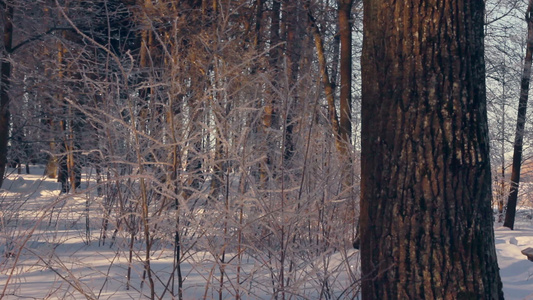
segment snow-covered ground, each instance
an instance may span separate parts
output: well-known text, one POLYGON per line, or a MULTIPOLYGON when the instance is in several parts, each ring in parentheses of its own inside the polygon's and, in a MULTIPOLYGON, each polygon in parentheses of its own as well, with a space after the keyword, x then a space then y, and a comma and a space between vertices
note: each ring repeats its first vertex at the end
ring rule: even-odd
MULTIPOLYGON (((97 199, 94 182, 84 177, 82 186, 78 194, 59 194, 60 186, 55 179, 42 178, 43 169, 34 167, 29 175, 12 173, 4 182, 4 189, 0 191, 0 299, 145 299, 150 296, 149 281, 146 275, 143 263, 146 253, 142 234, 137 235, 133 243, 127 234, 114 231, 111 224, 104 244, 102 237, 102 199, 97 199), (86 213, 87 198, 89 201, 89 218, 86 213)), ((238 255, 234 247, 223 252, 198 243, 183 251, 181 271, 183 279, 183 299, 234 299, 237 293, 244 299, 271 299, 275 287, 278 262, 267 254, 263 256, 238 255), (223 285, 221 285, 221 269, 224 269, 223 285)), ((287 264, 293 270, 290 285, 285 287, 286 293, 301 299, 321 298, 321 294, 336 295, 341 298, 357 294, 358 251, 349 248, 339 251, 327 250, 321 257, 306 261, 299 260, 299 266, 287 264)), ((173 276, 175 263, 175 256, 171 241, 156 236, 150 256, 156 299, 173 299, 172 294, 177 295, 177 276, 173 276)), ((202 238, 216 245, 217 241, 210 240, 209 231, 205 231, 202 238)))
POLYGON ((506 299, 533 299, 533 262, 527 260, 525 256, 521 252, 524 248, 533 247, 533 223, 523 224, 514 230, 503 227, 497 227, 495 231, 496 247, 501 276, 503 281, 504 293, 506 299))
MULTIPOLYGON (((30 175, 11 174, 6 181, 0 195, 0 298, 7 299, 141 299, 150 295, 142 260, 142 241, 136 241, 132 248, 128 246, 129 238, 118 234, 112 242, 109 237, 104 246, 100 238, 101 218, 98 210, 91 206, 88 220, 86 216, 86 199, 92 199, 94 193, 85 181, 81 195, 59 195, 60 185, 53 179, 42 179, 42 169, 35 167, 30 175), (127 278, 130 250, 132 255, 131 273, 129 285, 127 278), (87 232, 87 219, 91 231, 87 232)), ((234 299, 237 292, 244 299, 272 299, 272 272, 267 271, 271 266, 265 257, 253 257, 237 254, 231 251, 225 252, 227 264, 223 264, 212 251, 199 249, 188 254, 180 268, 183 278, 184 299, 219 299, 220 267, 225 269, 226 275, 221 293, 223 299, 234 299), (238 259, 242 262, 238 264, 228 262, 238 259)), ((533 299, 533 262, 528 261, 520 251, 528 247, 533 247, 533 210, 521 209, 518 215, 518 220, 514 231, 496 225, 495 235, 498 258, 506 299, 533 299)), ((358 254, 356 250, 347 249, 328 253, 316 261, 307 262, 291 284, 291 292, 300 291, 295 298, 308 299, 319 298, 324 291, 316 290, 317 286, 339 291, 336 296, 342 299, 349 294, 351 299, 357 291, 358 254), (329 276, 326 286, 318 280, 329 276)), ((151 256, 151 266, 155 275, 156 294, 163 299, 172 299, 172 277, 174 262, 174 252, 167 242, 156 243, 151 256)))

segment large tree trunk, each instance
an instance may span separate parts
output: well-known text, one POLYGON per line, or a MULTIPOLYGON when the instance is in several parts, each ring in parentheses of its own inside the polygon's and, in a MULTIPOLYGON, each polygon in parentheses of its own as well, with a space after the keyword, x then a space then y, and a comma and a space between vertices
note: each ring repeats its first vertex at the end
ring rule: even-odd
POLYGON ((461 1, 455 0, 403 0, 364 0, 364 40, 362 62, 362 127, 361 233, 362 299, 503 299, 502 286, 498 270, 494 241, 491 201, 491 179, 486 108, 483 32, 484 4, 482 0, 461 1))
POLYGON ((0 74, 1 78, 0 89, 0 187, 2 186, 4 179, 7 161, 10 116, 9 107, 10 98, 9 97, 10 81, 12 68, 9 56, 12 48, 13 30, 13 26, 12 22, 14 13, 13 7, 10 2, 6 0, 7 1, 3 1, 2 9, 4 10, 4 25, 3 46, 1 67, 0 74))
POLYGON ((526 18, 528 29, 527 44, 522 77, 521 82, 521 90, 520 94, 516 130, 515 135, 511 181, 510 193, 508 197, 507 207, 504 222, 504 226, 513 229, 514 225, 520 178, 520 172, 522 161, 522 155, 524 132, 528 98, 531 73, 533 48, 533 0, 530 0, 526 14, 526 18))

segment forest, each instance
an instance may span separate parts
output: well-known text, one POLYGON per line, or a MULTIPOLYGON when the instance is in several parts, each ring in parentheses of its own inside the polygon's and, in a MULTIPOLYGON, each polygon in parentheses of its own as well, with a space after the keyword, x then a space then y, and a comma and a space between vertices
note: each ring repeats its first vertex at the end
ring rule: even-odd
POLYGON ((504 299, 496 258, 493 224, 514 229, 515 223, 531 216, 533 137, 527 111, 533 37, 533 1, 519 0, 404 0, 1 0, 0 169, 0 298, 71 299, 426 299, 504 299), (44 296, 27 285, 34 271, 57 279, 45 284, 44 296), (439 142, 448 138, 445 124, 441 134, 437 120, 454 128, 449 150, 439 142), (385 203, 403 193, 414 195, 397 207, 385 203), (430 51, 419 45, 418 34, 430 36, 422 43, 436 43, 430 51), (459 274, 465 277, 440 280, 436 274, 459 274), (387 143, 406 140, 401 152, 387 143), (441 213, 460 206, 455 215, 441 213), (450 233, 438 242, 431 236, 450 233), (414 107, 417 98, 430 100, 414 107))

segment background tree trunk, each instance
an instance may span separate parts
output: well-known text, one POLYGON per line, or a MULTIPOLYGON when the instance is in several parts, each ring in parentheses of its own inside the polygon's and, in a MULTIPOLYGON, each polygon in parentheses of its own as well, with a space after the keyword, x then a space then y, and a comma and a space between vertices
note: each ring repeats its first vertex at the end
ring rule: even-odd
POLYGON ((533 21, 532 17, 533 9, 533 0, 530 0, 526 14, 526 18, 528 29, 527 44, 521 83, 521 89, 519 101, 517 121, 515 136, 512 168, 510 193, 508 197, 507 206, 504 223, 504 226, 513 229, 514 225, 519 187, 521 165, 522 163, 522 154, 525 124, 529 89, 531 73, 533 46, 533 21))
POLYGON ((340 138, 343 143, 343 152, 342 154, 348 157, 350 141, 352 133, 351 119, 352 101, 351 93, 352 83, 352 33, 350 19, 352 4, 353 0, 338 0, 338 12, 340 35, 341 48, 340 55, 340 80, 341 84, 340 89, 340 107, 339 132, 340 138))
POLYGON ((287 89, 289 92, 289 99, 287 99, 283 110, 286 117, 285 122, 286 126, 284 156, 285 165, 290 167, 292 158, 296 149, 294 133, 295 125, 296 125, 294 108, 298 106, 298 93, 297 84, 299 73, 299 66, 301 54, 301 50, 299 38, 300 31, 298 26, 299 22, 299 1, 295 1, 283 0, 283 9, 284 13, 283 22, 286 34, 286 52, 287 70, 288 84, 287 89))
POLYGON ((12 68, 9 56, 12 48, 13 32, 13 22, 14 10, 12 5, 10 5, 10 1, 5 0, 2 5, 4 12, 4 26, 2 58, 0 74, 1 78, 0 89, 0 187, 2 186, 6 169, 8 148, 9 130, 10 117, 9 106, 10 101, 9 94, 11 76, 12 68))
POLYGON ((364 40, 362 60, 362 126, 361 235, 362 299, 503 299, 502 287, 495 252, 491 203, 491 180, 485 88, 485 73, 483 47, 484 2, 480 0, 473 1, 433 0, 428 1, 410 0, 399 2, 388 0, 364 0, 364 40))

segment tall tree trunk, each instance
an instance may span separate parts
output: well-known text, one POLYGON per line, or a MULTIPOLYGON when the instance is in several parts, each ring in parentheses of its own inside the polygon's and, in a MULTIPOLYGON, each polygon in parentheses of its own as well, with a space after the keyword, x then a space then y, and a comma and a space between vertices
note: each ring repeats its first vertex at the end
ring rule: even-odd
MULTIPOLYGON (((63 119, 59 121, 58 128, 61 135, 59 144, 60 154, 58 158, 58 180, 61 184, 61 192, 66 194, 69 190, 68 179, 69 175, 68 168, 68 160, 69 147, 67 131, 67 121, 63 119)), ((59 69, 58 74, 59 79, 63 79, 66 67, 64 65, 64 60, 66 52, 67 51, 63 45, 58 41, 58 48, 57 57, 59 69)), ((61 108, 62 110, 62 116, 67 116, 67 111, 68 103, 62 101, 63 97, 62 93, 57 93, 57 100, 60 104, 62 102, 61 108)), ((65 38, 66 34, 65 32, 62 32, 63 38, 65 38)))
POLYGON ((14 14, 14 10, 11 1, 5 0, 7 1, 3 1, 2 9, 4 10, 4 29, 2 58, 0 74, 1 77, 0 82, 0 187, 2 186, 4 179, 7 161, 10 116, 9 105, 10 100, 9 95, 10 83, 12 67, 9 56, 12 50, 13 28, 12 22, 14 14))
POLYGON ((342 143, 338 137, 339 129, 339 122, 335 104, 334 85, 330 79, 326 60, 323 40, 322 35, 310 10, 309 9, 309 0, 307 0, 306 6, 310 28, 315 44, 319 66, 320 73, 326 99, 328 106, 328 115, 333 131, 337 138, 335 139, 336 145, 336 149, 340 152, 342 152, 342 143))
MULTIPOLYGON (((213 172, 211 184, 211 194, 214 200, 218 200, 223 193, 224 177, 226 174, 227 156, 225 152, 225 148, 224 143, 228 141, 226 136, 228 132, 228 128, 227 127, 228 123, 227 119, 231 108, 231 101, 225 102, 220 92, 213 92, 214 100, 212 106, 213 117, 216 128, 215 133, 215 142, 213 172)), ((215 81, 214 86, 217 91, 222 89, 221 77, 218 62, 215 58, 214 65, 214 75, 215 81)))
POLYGON ((84 117, 82 112, 76 111, 72 111, 75 109, 71 106, 69 106, 69 114, 71 119, 69 122, 69 128, 68 132, 69 138, 69 148, 70 150, 68 154, 68 167, 70 186, 71 191, 75 192, 81 185, 81 177, 82 165, 80 152, 81 146, 80 146, 83 133, 82 131, 84 122, 83 119, 84 117))
MULTIPOLYGON (((65 193, 69 192, 70 188, 68 184, 68 179, 69 175, 68 168, 68 158, 67 156, 68 150, 66 137, 62 137, 63 139, 59 144, 60 156, 59 154, 57 165, 58 163, 57 176, 57 181, 61 183, 61 193, 65 193)), ((59 125, 61 132, 64 136, 66 130, 65 121, 61 120, 59 125)))
MULTIPOLYGON (((505 101, 506 100, 502 99, 501 104, 501 109, 502 115, 500 135, 500 153, 501 157, 500 176, 498 192, 498 223, 503 222, 504 218, 504 201, 506 186, 505 170, 506 166, 505 154, 506 134, 505 127, 506 119, 505 101)), ((502 94, 505 98, 506 90, 506 84, 505 71, 501 74, 502 94)))
POLYGON ((483 42, 484 1, 433 0, 425 1, 364 0, 364 42, 362 59, 362 118, 361 241, 362 299, 504 299, 495 250, 491 201, 491 177, 485 87, 484 47, 483 42))
POLYGON ((50 134, 44 138, 50 139, 49 146, 49 153, 46 166, 43 175, 49 178, 56 178, 58 173, 58 162, 57 158, 54 154, 57 148, 56 142, 50 133, 54 132, 54 130, 57 126, 53 119, 51 115, 51 111, 52 103, 51 99, 46 98, 43 100, 43 107, 45 107, 45 114, 48 116, 43 120, 43 124, 47 129, 50 134))
POLYGON ((286 53, 288 85, 287 89, 289 92, 290 97, 286 100, 286 104, 283 110, 286 117, 285 122, 286 125, 284 155, 284 160, 287 166, 289 166, 294 153, 296 149, 295 138, 293 134, 295 127, 295 108, 299 107, 298 104, 298 89, 295 87, 298 81, 299 63, 301 52, 300 42, 298 37, 300 32, 297 25, 299 22, 298 18, 299 16, 299 1, 283 0, 283 27, 285 28, 286 36, 286 53))
POLYGON ((338 17, 340 40, 340 89, 339 104, 340 108, 339 119, 339 130, 338 134, 340 141, 340 151, 341 157, 344 162, 342 169, 342 180, 343 188, 348 192, 349 204, 349 208, 344 211, 344 220, 346 224, 352 224, 352 239, 358 239, 356 228, 358 223, 356 219, 356 208, 357 204, 353 195, 353 185, 352 158, 350 154, 350 150, 352 131, 351 115, 352 111, 352 99, 351 95, 352 81, 352 28, 350 20, 353 0, 338 0, 338 17))
MULTIPOLYGON (((254 36, 253 45, 255 50, 259 51, 259 50, 261 46, 261 24, 263 17, 263 4, 264 0, 256 0, 254 5, 255 12, 254 10, 255 17, 254 32, 254 36)), ((254 66, 251 73, 255 73, 255 68, 254 66)))
POLYGON ((270 72, 272 77, 271 84, 272 86, 267 89, 263 115, 263 126, 265 137, 265 143, 266 155, 261 170, 261 184, 265 184, 268 179, 269 172, 272 174, 272 168, 275 150, 275 141, 272 140, 272 128, 277 129, 279 124, 279 98, 277 94, 278 85, 277 78, 280 73, 280 67, 281 47, 279 44, 281 40, 280 37, 280 20, 281 0, 273 0, 270 22, 270 39, 269 60, 270 72))
POLYGON ((521 83, 521 89, 519 101, 517 121, 515 136, 513 158, 511 178, 511 184, 510 193, 508 197, 507 206, 504 223, 504 226, 513 229, 514 227, 515 218, 518 194, 520 177, 520 172, 522 161, 522 154, 524 133, 529 89, 531 73, 533 48, 533 0, 530 0, 525 17, 528 28, 527 44, 521 83))
POLYGON ((351 11, 353 0, 338 0, 338 14, 340 34, 341 49, 340 54, 340 79, 341 83, 340 88, 340 97, 339 101, 340 105, 339 135, 342 142, 342 153, 345 157, 349 157, 348 154, 352 128, 351 123, 351 109, 352 105, 351 101, 352 73, 352 33, 350 21, 351 11))
MULTIPOLYGON (((335 99, 334 84, 330 78, 327 66, 322 35, 309 8, 309 0, 305 5, 307 10, 310 29, 314 39, 319 64, 319 68, 324 89, 326 99, 328 106, 328 114, 335 137, 335 144, 337 151, 343 159, 350 160, 349 151, 351 132, 351 75, 352 71, 351 62, 351 30, 350 19, 352 0, 339 0, 338 5, 339 26, 341 38, 341 73, 341 90, 339 102, 340 104, 340 119, 336 108, 335 99)), ((347 175, 348 169, 343 169, 343 186, 347 187, 351 185, 351 181, 347 175)), ((345 167, 350 167, 349 162, 345 167)))

